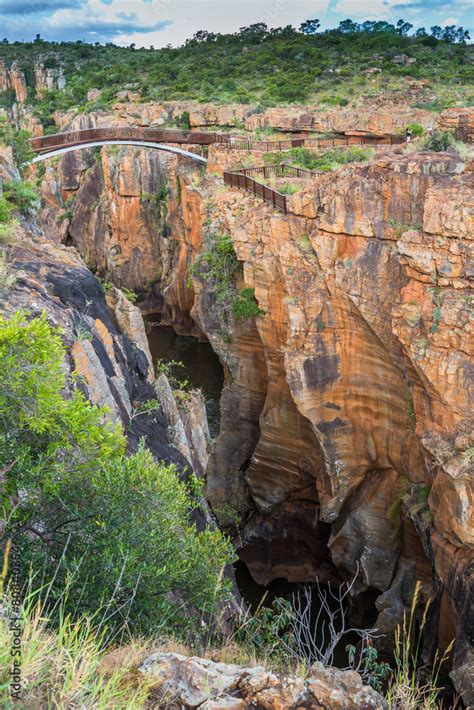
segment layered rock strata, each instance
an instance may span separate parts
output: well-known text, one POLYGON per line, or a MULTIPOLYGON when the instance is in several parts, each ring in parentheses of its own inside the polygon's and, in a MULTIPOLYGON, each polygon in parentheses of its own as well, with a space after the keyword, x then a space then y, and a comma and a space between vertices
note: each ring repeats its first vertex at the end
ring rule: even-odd
MULTIPOLYGON (((126 150, 111 161, 103 150, 104 178, 97 166, 61 168, 61 200, 71 190, 77 194, 65 238, 73 239, 90 263, 127 286, 149 291, 144 311, 159 307, 165 321, 180 331, 208 338, 224 365, 227 379, 221 401, 221 432, 213 448, 207 469, 208 495, 221 523, 238 532, 236 542, 254 578, 263 585, 279 577, 301 582, 357 576, 355 589, 360 599, 377 597, 378 627, 390 634, 410 602, 416 580, 421 580, 424 596, 434 599, 425 652, 457 635, 455 680, 462 689, 473 656, 465 621, 472 612, 472 423, 467 416, 472 409, 472 301, 470 296, 473 176, 467 164, 450 154, 404 154, 401 149, 365 164, 347 166, 308 182, 289 198, 292 215, 284 216, 245 192, 223 187, 220 177, 210 172, 207 176, 165 160, 168 172, 166 230, 156 215, 148 221, 138 209, 139 195, 120 194, 121 190, 140 191, 148 174, 153 191, 161 190, 161 176, 139 150, 133 161, 126 150), (254 287, 261 317, 228 323, 224 333, 212 288, 197 278, 190 279, 189 267, 209 233, 230 235, 244 274, 237 288, 254 287), (104 243, 127 251, 118 262, 105 256, 104 243), (120 220, 109 217, 104 205, 115 205, 120 198, 120 220), (153 268, 160 278, 152 283, 153 268)), ((211 168, 224 160, 215 147, 211 168)))

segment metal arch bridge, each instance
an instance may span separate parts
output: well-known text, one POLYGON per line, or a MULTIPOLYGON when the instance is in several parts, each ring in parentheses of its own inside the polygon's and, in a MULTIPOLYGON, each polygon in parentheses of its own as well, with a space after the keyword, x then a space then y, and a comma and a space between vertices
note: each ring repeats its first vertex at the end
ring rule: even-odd
POLYGON ((84 142, 76 145, 65 147, 55 149, 38 155, 26 164, 30 165, 35 164, 56 156, 62 155, 80 149, 99 147, 107 145, 121 145, 153 148, 179 155, 184 157, 189 158, 202 164, 207 164, 207 159, 195 153, 176 147, 153 142, 124 140, 102 140, 104 141, 84 142))
POLYGON ((138 127, 113 126, 71 131, 32 138, 30 142, 33 151, 38 154, 29 164, 34 164, 56 156, 80 149, 98 147, 105 145, 129 145, 157 149, 186 157, 203 164, 207 163, 207 159, 202 156, 178 146, 183 145, 207 145, 218 142, 225 142, 226 136, 208 132, 199 132, 163 129, 146 129, 138 127))

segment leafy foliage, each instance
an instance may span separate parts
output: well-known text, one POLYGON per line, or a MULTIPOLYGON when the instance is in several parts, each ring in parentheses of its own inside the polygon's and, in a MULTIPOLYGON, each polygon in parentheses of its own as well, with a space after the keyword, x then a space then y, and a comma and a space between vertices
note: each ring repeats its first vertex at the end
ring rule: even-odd
POLYGON ((12 207, 11 203, 8 201, 4 195, 0 195, 0 224, 7 224, 10 220, 11 213, 12 207))
MULTIPOLYGON (((52 581, 51 600, 58 598, 70 579, 74 580, 68 595, 67 609, 79 614, 93 611, 105 600, 110 607, 110 623, 118 623, 125 614, 134 629, 187 634, 211 609, 216 601, 226 598, 228 588, 221 580, 221 569, 232 557, 229 544, 218 530, 207 528, 199 533, 189 515, 200 507, 197 498, 180 479, 174 466, 155 462, 150 452, 141 446, 134 455, 125 456, 125 440, 121 427, 111 422, 105 409, 92 406, 76 388, 68 400, 63 395, 67 384, 63 366, 65 351, 58 332, 50 327, 44 315, 30 320, 19 311, 10 320, 0 319, 0 468, 9 473, 2 501, 4 517, 7 521, 6 536, 11 538, 26 575, 29 567, 52 581)), ((198 485, 191 476, 189 486, 197 491, 198 485)))
POLYGON ((312 170, 330 171, 339 165, 355 162, 368 161, 373 155, 373 148, 367 147, 368 148, 353 146, 346 149, 339 148, 335 148, 323 154, 304 147, 293 148, 283 153, 264 153, 264 161, 267 163, 273 163, 277 164, 282 162, 282 158, 287 164, 312 170))
POLYGON ((203 249, 194 261, 189 271, 189 279, 195 277, 208 284, 214 296, 216 312, 225 324, 228 319, 229 312, 236 296, 236 287, 235 283, 241 269, 235 253, 231 237, 226 234, 222 235, 211 231, 205 235, 203 249))
POLYGON ((448 150, 453 145, 454 141, 453 135, 448 131, 434 131, 426 140, 423 145, 424 149, 433 151, 438 152, 443 152, 448 150))
MULTIPOLYGON (((336 29, 320 32, 318 19, 309 19, 302 23, 299 32, 291 26, 272 28, 261 22, 242 28, 238 33, 225 35, 200 30, 180 48, 167 47, 157 50, 119 47, 112 44, 92 46, 82 42, 45 42, 0 44, 0 59, 9 65, 15 59, 25 71, 29 90, 34 85, 33 62, 39 59, 46 65, 61 66, 66 80, 66 89, 46 91, 39 101, 31 90, 29 100, 47 131, 54 130, 53 111, 76 108, 80 111, 108 109, 116 100, 117 93, 125 87, 140 89, 143 99, 164 100, 188 100, 249 103, 253 101, 265 105, 312 100, 325 94, 345 92, 339 99, 347 103, 357 93, 366 92, 364 71, 375 64, 381 71, 380 82, 395 85, 408 71, 393 60, 396 55, 403 54, 417 59, 409 68, 409 75, 416 79, 429 79, 437 93, 443 88, 459 90, 472 82, 472 65, 469 58, 470 49, 465 43, 468 36, 464 29, 455 27, 420 29, 414 33, 411 24, 402 20, 396 23, 370 21, 360 24, 346 19, 336 29), (99 99, 88 101, 87 94, 92 87, 102 91, 99 99)), ((11 92, 2 99, 11 105, 13 97, 11 92)), ((184 113, 178 120, 185 127, 187 123, 184 113)))
POLYGON ((359 653, 356 646, 351 644, 346 646, 346 650, 350 666, 356 667, 365 682, 369 683, 377 692, 382 692, 384 683, 391 675, 393 671, 389 664, 378 660, 378 651, 372 644, 364 645, 359 653))
POLYGON ((236 632, 236 639, 240 644, 253 646, 259 651, 264 652, 271 657, 285 655, 285 646, 295 647, 295 643, 292 633, 291 622, 293 614, 293 608, 291 602, 282 598, 276 598, 271 605, 266 606, 261 604, 253 615, 248 615, 236 632))
POLYGON ((417 123, 412 123, 414 124, 410 124, 407 128, 411 133, 413 137, 418 137, 423 135, 424 131, 424 129, 422 125, 417 123))
POLYGON ((28 183, 22 182, 6 181, 3 186, 4 196, 12 206, 19 210, 24 216, 30 215, 39 206, 39 199, 37 191, 28 183))
POLYGON ((244 288, 233 302, 232 307, 233 314, 236 320, 244 319, 261 316, 263 312, 259 307, 255 295, 255 288, 244 288))
POLYGON ((5 116, 0 116, 0 142, 12 148, 15 162, 21 173, 22 166, 34 157, 33 151, 29 143, 30 133, 23 129, 18 131, 14 129, 12 125, 7 120, 5 116))

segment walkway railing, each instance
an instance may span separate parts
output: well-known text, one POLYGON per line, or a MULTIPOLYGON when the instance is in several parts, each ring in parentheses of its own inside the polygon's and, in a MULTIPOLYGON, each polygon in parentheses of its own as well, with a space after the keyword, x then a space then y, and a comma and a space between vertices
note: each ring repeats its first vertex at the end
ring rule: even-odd
POLYGON ((287 140, 261 141, 252 141, 237 137, 229 137, 225 140, 218 140, 223 146, 230 149, 253 150, 265 152, 289 150, 296 147, 319 148, 326 148, 363 145, 394 145, 403 143, 405 139, 404 135, 366 136, 335 136, 316 138, 296 138, 287 140))
POLYGON ((255 150, 264 152, 288 150, 297 147, 303 147, 306 139, 298 138, 286 140, 270 141, 262 141, 248 140, 244 138, 232 137, 227 140, 221 141, 222 145, 230 149, 250 150, 255 150))
POLYGON ((327 148, 339 146, 362 145, 392 145, 404 142, 404 137, 391 135, 381 136, 336 136, 317 138, 307 138, 301 137, 284 140, 262 141, 249 140, 215 132, 152 128, 145 128, 133 126, 107 126, 59 133, 36 137, 30 140, 31 146, 35 152, 45 152, 63 147, 67 147, 95 141, 114 140, 127 140, 162 143, 169 143, 193 145, 209 145, 217 143, 229 149, 254 150, 265 152, 287 150, 298 147, 306 147, 327 148))
POLYGON ((286 177, 309 178, 322 173, 305 169, 280 164, 276 165, 248 168, 233 172, 224 172, 224 183, 233 187, 242 188, 261 198, 274 207, 288 214, 288 203, 287 196, 255 179, 253 175, 265 178, 272 177, 286 177))
POLYGON ((286 177, 309 178, 322 173, 324 171, 313 171, 308 169, 290 166, 283 163, 276 165, 271 165, 259 167, 252 167, 239 170, 237 172, 248 176, 257 175, 261 175, 265 178, 273 176, 276 177, 286 177))

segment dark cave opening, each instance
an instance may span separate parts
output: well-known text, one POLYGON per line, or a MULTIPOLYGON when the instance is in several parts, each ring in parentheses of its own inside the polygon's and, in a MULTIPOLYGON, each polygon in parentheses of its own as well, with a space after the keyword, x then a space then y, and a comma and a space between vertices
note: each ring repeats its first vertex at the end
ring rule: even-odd
POLYGON ((220 418, 220 399, 224 382, 224 371, 217 355, 208 342, 204 342, 195 337, 177 334, 172 327, 159 325, 159 316, 147 316, 147 328, 148 340, 155 368, 158 361, 182 363, 182 366, 172 365, 172 376, 181 382, 187 381, 192 388, 201 389, 205 399, 206 409, 211 437, 215 437, 219 434, 220 418))

